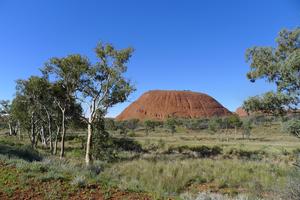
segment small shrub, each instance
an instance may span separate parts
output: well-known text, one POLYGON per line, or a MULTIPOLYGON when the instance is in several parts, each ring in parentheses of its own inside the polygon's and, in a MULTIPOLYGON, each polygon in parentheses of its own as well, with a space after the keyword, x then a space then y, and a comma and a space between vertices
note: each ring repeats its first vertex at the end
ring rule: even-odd
POLYGON ((93 139, 92 153, 95 160, 96 159, 101 160, 110 161, 110 162, 115 160, 118 158, 117 151, 114 141, 114 139, 110 136, 108 132, 104 131, 105 130, 98 129, 96 134, 94 134, 93 139))
POLYGON ((171 153, 176 152, 184 154, 191 154, 197 157, 199 157, 203 158, 216 156, 222 154, 222 148, 218 146, 209 147, 204 145, 200 146, 191 147, 187 146, 171 147, 168 149, 167 153, 171 153))
POLYGON ((297 148, 295 149, 291 152, 295 155, 299 155, 300 153, 300 148, 297 148))
POLYGON ((177 122, 175 118, 168 118, 164 123, 165 127, 173 134, 176 132, 176 128, 177 122))
POLYGON ((144 121, 145 130, 146 134, 150 134, 148 133, 152 131, 153 132, 154 132, 156 127, 161 126, 162 124, 162 122, 149 120, 145 120, 147 121, 144 121))
POLYGON ((243 120, 242 129, 242 133, 244 139, 246 137, 249 138, 251 133, 252 128, 253 128, 250 120, 245 120, 244 122, 243 120))
POLYGON ((286 189, 283 193, 283 199, 298 200, 299 200, 300 194, 300 154, 298 154, 298 158, 295 164, 295 168, 289 175, 288 182, 286 188, 286 189))
POLYGON ((208 124, 208 128, 210 132, 215 133, 222 127, 222 119, 220 118, 211 118, 208 124))
POLYGON ((98 175, 103 171, 102 166, 96 165, 92 165, 88 167, 88 169, 90 173, 91 176, 97 176, 98 175))
POLYGON ((211 147, 203 146, 200 146, 196 147, 191 147, 190 150, 198 153, 198 157, 207 157, 216 156, 222 153, 222 148, 218 146, 211 147))
POLYGON ((128 138, 112 138, 112 141, 116 149, 123 151, 128 151, 141 152, 143 151, 142 147, 139 143, 132 139, 128 138))
POLYGON ((241 149, 240 149, 233 148, 229 150, 228 155, 233 156, 235 156, 240 159, 258 160, 262 160, 263 158, 266 154, 267 153, 261 150, 249 151, 241 149))
POLYGON ((86 178, 84 176, 80 175, 77 176, 72 180, 71 185, 82 188, 86 186, 86 178))
POLYGON ((300 120, 296 119, 292 119, 282 123, 282 128, 283 132, 286 132, 293 135, 297 137, 300 137, 300 120))
POLYGON ((54 171, 51 171, 39 177, 38 179, 42 181, 43 182, 47 182, 53 180, 66 180, 65 176, 62 174, 58 172, 54 171))
POLYGON ((164 148, 166 144, 164 140, 160 139, 159 139, 158 143, 158 147, 162 149, 163 148, 164 148))
POLYGON ((181 124, 186 128, 192 130, 200 130, 207 129, 208 127, 209 119, 204 118, 200 118, 198 119, 187 119, 181 120, 181 124))
POLYGON ((128 137, 135 137, 136 136, 135 132, 131 131, 128 135, 128 137))

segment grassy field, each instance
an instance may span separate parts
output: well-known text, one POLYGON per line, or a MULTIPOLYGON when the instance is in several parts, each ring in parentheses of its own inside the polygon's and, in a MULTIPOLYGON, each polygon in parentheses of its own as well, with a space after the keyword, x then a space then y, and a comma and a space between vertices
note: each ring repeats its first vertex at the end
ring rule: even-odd
MULTIPOLYGON (((142 130, 131 133, 123 143, 137 145, 130 150, 125 148, 119 153, 119 157, 113 162, 94 161, 93 166, 85 167, 83 162, 84 152, 82 145, 83 132, 75 133, 70 132, 67 144, 66 158, 62 161, 51 155, 45 150, 35 151, 23 144, 28 144, 26 139, 20 141, 16 138, 7 136, 2 133, 0 137, 0 199, 18 199, 22 198, 41 199, 172 199, 210 199, 257 199, 287 199, 285 195, 291 177, 299 176, 293 165, 300 150, 300 140, 281 131, 280 123, 266 126, 259 126, 254 128, 249 138, 244 139, 239 131, 229 130, 212 134, 208 130, 198 131, 189 131, 179 127, 176 133, 172 134, 167 132, 161 128, 147 135, 142 130)), ((110 134, 117 139, 123 138, 116 131, 110 134)))

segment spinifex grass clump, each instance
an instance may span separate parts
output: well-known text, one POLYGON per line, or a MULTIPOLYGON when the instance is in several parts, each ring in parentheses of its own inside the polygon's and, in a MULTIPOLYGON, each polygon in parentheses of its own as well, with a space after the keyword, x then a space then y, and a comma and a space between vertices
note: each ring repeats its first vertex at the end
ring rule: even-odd
POLYGON ((101 174, 101 178, 115 182, 122 189, 138 191, 144 191, 153 193, 159 196, 177 195, 185 190, 192 185, 214 183, 219 189, 226 188, 230 188, 234 190, 241 189, 247 193, 254 191, 260 193, 274 190, 274 183, 276 183, 278 187, 283 187, 286 182, 286 177, 288 170, 287 166, 281 165, 275 165, 267 163, 261 163, 250 161, 228 160, 221 160, 201 159, 197 160, 193 159, 188 159, 186 160, 158 161, 151 161, 139 160, 118 164, 109 169, 105 170, 103 174, 101 174), (260 189, 261 190, 257 191, 257 186, 259 185, 260 189))

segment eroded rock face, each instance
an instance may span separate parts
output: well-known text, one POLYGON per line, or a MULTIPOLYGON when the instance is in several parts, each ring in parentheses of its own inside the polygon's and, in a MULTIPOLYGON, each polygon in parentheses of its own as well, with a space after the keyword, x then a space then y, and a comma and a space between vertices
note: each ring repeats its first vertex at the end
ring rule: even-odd
POLYGON ((207 95, 206 94, 188 91, 172 91, 158 90, 154 90, 145 93, 137 100, 127 107, 116 119, 121 121, 131 119, 138 119, 142 121, 147 119, 156 120, 164 120, 169 117, 197 118, 202 117, 222 116, 231 114, 231 112, 229 111, 213 98, 207 95))
POLYGON ((247 112, 241 107, 238 107, 235 112, 239 117, 244 117, 249 116, 247 112))

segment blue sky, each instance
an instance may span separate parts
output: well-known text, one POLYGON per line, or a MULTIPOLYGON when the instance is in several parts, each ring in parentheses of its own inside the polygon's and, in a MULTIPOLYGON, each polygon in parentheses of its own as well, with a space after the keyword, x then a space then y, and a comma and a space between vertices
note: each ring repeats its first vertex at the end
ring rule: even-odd
POLYGON ((245 61, 244 55, 246 49, 255 45, 266 46, 275 45, 274 41, 280 29, 285 28, 291 29, 299 26, 300 18, 300 1, 294 0, 171 0, 109 0, 105 1, 95 0, 0 0, 0 99, 12 99, 15 92, 15 80, 40 74, 38 68, 42 67, 45 61, 54 56, 63 56, 74 53, 81 53, 95 60, 93 49, 98 41, 109 42, 120 48, 131 46, 135 48, 135 52, 129 64, 129 69, 127 75, 136 85, 137 91, 129 97, 129 102, 117 105, 109 111, 109 116, 114 116, 121 112, 128 104, 136 99, 146 91, 154 89, 166 89, 189 90, 207 93, 215 98, 226 107, 232 111, 242 104, 245 98, 270 90, 273 87, 262 81, 253 84, 246 79, 245 74, 249 68, 245 61))

